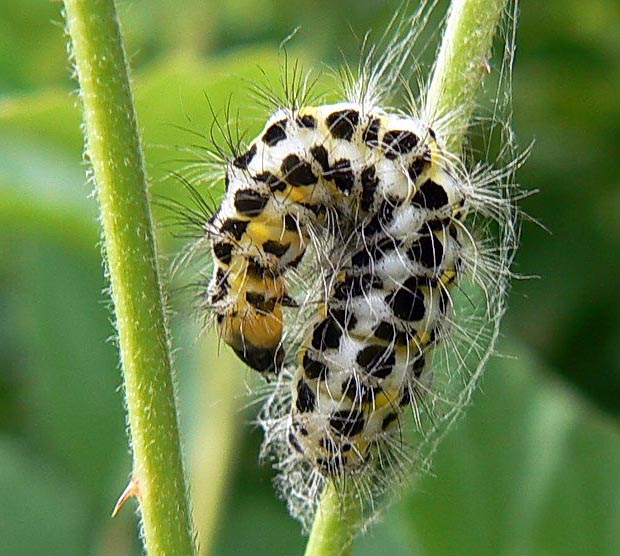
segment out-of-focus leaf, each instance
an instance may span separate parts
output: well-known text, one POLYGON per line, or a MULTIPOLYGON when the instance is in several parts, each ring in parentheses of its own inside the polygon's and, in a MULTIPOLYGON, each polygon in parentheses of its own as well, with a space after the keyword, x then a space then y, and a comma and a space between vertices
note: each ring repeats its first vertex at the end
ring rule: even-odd
POLYGON ((0 436, 0 491, 3 500, 0 506, 0 536, 3 554, 14 556, 31 556, 37 554, 72 556, 82 556, 85 552, 85 541, 89 535, 87 527, 88 521, 87 503, 80 495, 80 491, 70 475, 57 472, 46 458, 40 458, 37 454, 25 449, 7 436, 0 436))
POLYGON ((96 206, 87 196, 89 192, 83 170, 79 164, 79 155, 72 157, 54 141, 48 138, 31 136, 20 137, 0 129, 0 224, 4 233, 15 237, 52 238, 70 245, 79 246, 82 250, 91 251, 98 238, 96 206))
POLYGON ((3 2, 0 23, 0 91, 29 90, 41 85, 55 82, 68 81, 66 54, 59 7, 57 3, 50 2, 42 3, 37 0, 21 0, 14 2, 3 2))
POLYGON ((541 191, 523 203, 524 208, 549 229, 551 234, 528 224, 524 227, 523 244, 518 256, 516 271, 540 276, 540 280, 517 283, 512 294, 510 320, 512 329, 534 347, 549 366, 571 381, 599 404, 616 414, 620 414, 620 362, 617 356, 617 340, 620 335, 620 298, 617 294, 616 278, 620 273, 620 220, 617 216, 620 209, 620 159, 618 155, 620 108, 620 11, 618 2, 605 0, 553 2, 524 3, 520 21, 518 56, 515 71, 515 119, 517 134, 523 144, 535 139, 531 157, 517 175, 524 187, 541 191))
POLYGON ((244 429, 239 453, 234 455, 234 459, 237 464, 233 478, 233 482, 220 518, 220 529, 216 537, 213 553, 219 556, 234 556, 242 554, 257 556, 286 555, 302 555, 305 540, 300 533, 300 525, 291 519, 287 512, 285 503, 276 497, 272 483, 273 473, 267 464, 259 465, 257 461, 260 448, 261 434, 257 429, 251 430, 247 424, 244 429))
POLYGON ((596 554, 602 556, 620 554, 620 502, 620 479, 616 471, 620 468, 620 433, 614 424, 575 398, 574 393, 563 387, 524 349, 517 346, 507 350, 517 355, 516 359, 495 360, 488 370, 481 392, 476 393, 473 406, 440 446, 434 461, 433 474, 419 481, 412 492, 386 514, 383 521, 357 547, 359 556, 381 553, 380 547, 389 542, 394 556, 414 554, 418 556, 490 555, 527 556, 596 554))
POLYGON ((66 471, 99 508, 107 514, 116 494, 114 485, 110 483, 127 457, 122 410, 121 378, 114 346, 105 340, 112 335, 106 295, 101 292, 104 283, 96 251, 88 255, 49 243, 21 242, 14 247, 20 250, 23 257, 19 284, 15 284, 13 293, 19 310, 17 325, 23 339, 21 344, 27 347, 21 372, 28 387, 23 394, 27 409, 26 434, 30 444, 45 453, 51 462, 66 471))

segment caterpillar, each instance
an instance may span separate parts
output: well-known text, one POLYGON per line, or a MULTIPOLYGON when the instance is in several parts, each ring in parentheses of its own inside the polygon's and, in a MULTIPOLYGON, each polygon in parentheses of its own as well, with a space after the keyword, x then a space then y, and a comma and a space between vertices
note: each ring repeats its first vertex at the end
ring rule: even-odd
MULTIPOLYGON (((444 150, 450 134, 450 115, 428 114, 422 96, 403 110, 388 107, 385 99, 395 93, 411 54, 402 46, 415 42, 436 2, 432 3, 405 17, 406 2, 388 26, 386 48, 371 48, 360 64, 358 76, 345 72, 342 101, 306 103, 304 91, 294 91, 276 108, 257 137, 223 164, 225 192, 218 209, 200 226, 212 253, 213 273, 204 294, 220 336, 246 364, 269 380, 269 394, 259 420, 266 434, 264 453, 272 457, 281 474, 278 482, 292 512, 307 526, 315 509, 320 488, 327 479, 345 489, 350 482, 367 493, 371 507, 386 490, 389 472, 405 477, 412 462, 408 443, 432 447, 442 423, 453 421, 467 401, 497 337, 517 235, 513 173, 520 160, 512 159, 502 166, 475 165, 444 150), (419 438, 415 441, 402 438, 407 409, 412 408, 419 438), (443 365, 452 372, 436 373, 443 365)), ((512 154, 514 145, 507 125, 500 127, 505 154, 512 154)), ((505 67, 510 71, 512 42, 506 40, 505 67)))

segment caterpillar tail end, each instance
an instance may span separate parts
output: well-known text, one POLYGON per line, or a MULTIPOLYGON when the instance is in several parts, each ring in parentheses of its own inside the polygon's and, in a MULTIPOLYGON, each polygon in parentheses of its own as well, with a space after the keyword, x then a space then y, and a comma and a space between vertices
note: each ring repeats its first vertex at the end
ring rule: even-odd
POLYGON ((246 344, 242 348, 238 348, 231 346, 239 358, 246 364, 263 375, 278 375, 281 369, 284 355, 283 351, 279 346, 274 349, 268 348, 263 348, 246 344))
POLYGON ((223 341, 231 347, 236 354, 244 363, 264 376, 277 376, 281 370, 284 358, 284 351, 281 345, 281 330, 282 326, 281 319, 276 317, 272 314, 266 315, 254 315, 253 319, 247 315, 245 320, 239 317, 231 317, 223 319, 219 324, 219 334, 223 341))

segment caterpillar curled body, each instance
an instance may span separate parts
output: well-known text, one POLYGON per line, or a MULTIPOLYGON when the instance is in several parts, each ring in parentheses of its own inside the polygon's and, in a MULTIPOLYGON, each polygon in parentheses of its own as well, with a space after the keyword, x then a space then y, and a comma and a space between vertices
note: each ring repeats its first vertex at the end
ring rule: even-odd
POLYGON ((498 337, 518 238, 517 199, 521 193, 512 178, 519 163, 509 122, 510 80, 517 3, 508 2, 504 51, 492 117, 476 121, 475 128, 483 133, 485 149, 498 140, 496 162, 475 162, 469 147, 457 154, 447 148, 463 130, 453 126, 457 114, 443 112, 430 100, 431 86, 420 72, 412 48, 438 2, 430 0, 408 15, 409 3, 404 0, 377 46, 368 46, 357 72, 344 69, 335 102, 309 101, 309 76, 289 75, 285 58, 282 96, 276 90, 259 91, 259 99, 267 100, 272 111, 261 132, 241 149, 228 131, 238 123, 215 124, 234 154, 208 149, 207 167, 216 162, 218 180, 224 170, 225 193, 216 211, 209 211, 203 198, 189 215, 192 225, 199 224, 197 247, 208 242, 214 271, 201 296, 216 321, 219 335, 248 366, 267 378, 263 407, 258 420, 265 434, 262 452, 280 473, 275 481, 291 512, 309 528, 324 484, 331 481, 343 499, 358 501, 365 521, 372 519, 376 504, 417 469, 424 469, 440 436, 466 406, 498 337), (415 95, 410 89, 413 73, 420 85, 415 95), (407 109, 387 108, 402 100, 407 109))
POLYGON ((226 197, 209 223, 216 263, 209 294, 222 337, 248 365, 263 373, 277 372, 285 356, 282 338, 285 325, 282 307, 294 304, 287 289, 287 276, 300 262, 310 241, 309 229, 341 244, 330 255, 340 260, 330 276, 326 276, 326 294, 322 306, 299 351, 293 387, 289 442, 299 456, 327 475, 361 466, 372 447, 394 428, 404 408, 424 393, 423 375, 427 374, 426 354, 437 340, 450 306, 449 287, 457 278, 465 202, 457 181, 441 165, 442 156, 433 130, 417 119, 349 103, 304 108, 272 117, 247 151, 228 166, 226 197))

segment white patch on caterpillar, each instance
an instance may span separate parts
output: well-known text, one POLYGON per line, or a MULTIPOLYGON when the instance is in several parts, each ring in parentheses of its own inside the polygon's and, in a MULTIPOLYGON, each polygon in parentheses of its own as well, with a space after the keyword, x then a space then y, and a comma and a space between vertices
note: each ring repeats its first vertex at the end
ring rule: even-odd
POLYGON ((497 340, 518 236, 515 202, 519 195, 512 178, 522 159, 514 157, 515 147, 509 124, 510 75, 514 43, 514 10, 507 18, 505 50, 493 114, 478 121, 485 138, 500 140, 500 151, 493 163, 474 164, 472 154, 459 159, 441 148, 453 132, 453 114, 433 115, 424 112, 424 84, 415 95, 408 88, 414 78, 423 83, 412 49, 437 2, 424 2, 413 16, 407 16, 408 2, 396 13, 380 45, 367 47, 356 73, 348 68, 342 72, 342 103, 308 105, 307 81, 294 65, 291 81, 285 61, 282 99, 272 90, 259 91, 263 99, 276 104, 262 132, 242 149, 229 139, 235 153, 224 162, 227 188, 221 204, 201 227, 200 245, 208 242, 214 254, 213 273, 205 297, 223 338, 247 364, 272 378, 259 421, 265 432, 263 453, 280 473, 275 481, 291 512, 308 529, 325 482, 332 479, 344 497, 355 496, 368 523, 387 493, 396 492, 412 472, 426 469, 439 438, 465 407, 497 340))

